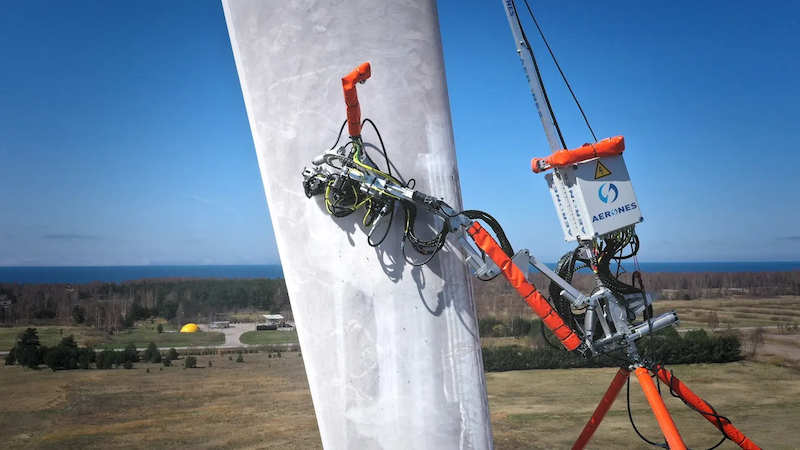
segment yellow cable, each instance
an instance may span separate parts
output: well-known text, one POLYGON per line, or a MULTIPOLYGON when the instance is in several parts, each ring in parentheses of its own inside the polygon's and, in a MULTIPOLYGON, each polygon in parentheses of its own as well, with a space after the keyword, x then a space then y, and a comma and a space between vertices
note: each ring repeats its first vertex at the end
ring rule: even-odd
POLYGON ((368 226, 366 222, 369 215, 371 211, 373 204, 371 198, 369 199, 368 200, 369 204, 367 208, 367 211, 364 216, 362 220, 362 223, 365 227, 368 226))
POLYGON ((356 147, 356 151, 353 159, 355 163, 363 168, 381 175, 386 178, 395 183, 399 185, 403 184, 398 180, 392 176, 374 167, 368 166, 364 164, 360 161, 359 155, 363 149, 362 145, 359 143, 356 147))
POLYGON ((330 188, 334 181, 330 181, 326 187, 325 200, 326 208, 332 216, 333 212, 331 208, 332 205, 329 198, 330 194, 330 188))

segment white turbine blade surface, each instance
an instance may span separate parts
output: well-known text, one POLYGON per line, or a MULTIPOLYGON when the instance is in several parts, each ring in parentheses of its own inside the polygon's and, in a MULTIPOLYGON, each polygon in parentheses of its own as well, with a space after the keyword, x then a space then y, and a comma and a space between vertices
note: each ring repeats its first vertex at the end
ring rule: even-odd
MULTIPOLYGON (((367 244, 362 210, 340 220, 329 216, 321 198, 307 199, 303 192, 301 171, 318 155, 331 146, 346 116, 341 79, 362 62, 371 62, 373 76, 357 90, 363 116, 377 123, 395 168, 404 179, 416 178, 416 189, 441 198, 458 210, 461 202, 436 5, 433 0, 320 0, 222 1, 301 346, 323 444, 326 449, 491 449, 492 439, 475 310, 468 272, 460 254, 444 248, 427 267, 413 267, 405 262, 399 247, 404 228, 402 211, 398 206, 389 236, 376 250, 367 244)), ((419 235, 434 236, 427 228, 440 226, 421 212, 419 235)), ((366 125, 363 134, 366 144, 380 146, 374 130, 366 125)), ((383 156, 368 147, 375 162, 385 169, 383 156)))

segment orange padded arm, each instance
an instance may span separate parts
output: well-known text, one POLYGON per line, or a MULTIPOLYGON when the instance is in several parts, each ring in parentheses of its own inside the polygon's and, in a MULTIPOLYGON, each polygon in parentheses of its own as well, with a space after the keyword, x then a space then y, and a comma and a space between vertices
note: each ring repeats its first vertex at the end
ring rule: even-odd
POLYGON ((500 269, 505 277, 534 312, 541 318, 543 323, 549 328, 568 350, 572 351, 578 348, 581 343, 580 339, 528 280, 525 275, 504 252, 491 235, 477 222, 473 222, 467 232, 477 245, 500 269))
POLYGON ((347 108, 347 117, 349 133, 351 137, 356 137, 361 135, 361 113, 357 95, 356 84, 357 83, 366 81, 371 75, 371 70, 369 62, 364 62, 346 76, 342 78, 342 82, 345 101, 347 108))
POLYGON ((531 161, 531 165, 533 172, 538 173, 545 171, 553 167, 561 167, 565 166, 597 157, 620 155, 625 149, 624 139, 623 135, 610 138, 607 138, 593 144, 587 144, 574 150, 560 150, 545 158, 535 158, 531 161))

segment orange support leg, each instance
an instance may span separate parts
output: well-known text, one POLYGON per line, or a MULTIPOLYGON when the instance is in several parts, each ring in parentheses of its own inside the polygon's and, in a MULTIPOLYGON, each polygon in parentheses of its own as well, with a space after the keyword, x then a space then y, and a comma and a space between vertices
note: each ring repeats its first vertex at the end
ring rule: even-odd
POLYGON ((620 368, 614 379, 608 389, 595 411, 576 442, 573 446, 571 450, 580 450, 584 449, 590 439, 598 428, 604 417, 614 402, 629 376, 630 371, 620 368))
POLYGON ((642 367, 638 367, 635 371, 637 377, 648 401, 671 450, 686 450, 686 447, 652 379, 648 370, 642 367))
POLYGON ((747 450, 761 450, 758 446, 751 441, 725 418, 718 417, 712 407, 689 389, 676 377, 659 365, 656 375, 665 383, 670 387, 672 391, 692 407, 699 411, 701 415, 723 432, 727 438, 737 444, 741 448, 747 450))

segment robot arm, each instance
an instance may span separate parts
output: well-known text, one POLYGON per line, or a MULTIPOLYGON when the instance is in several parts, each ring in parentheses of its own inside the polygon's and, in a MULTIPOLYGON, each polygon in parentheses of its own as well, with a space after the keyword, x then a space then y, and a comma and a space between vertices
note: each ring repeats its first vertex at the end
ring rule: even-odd
MULTIPOLYGON (((569 351, 577 351, 587 357, 627 347, 631 356, 636 357, 634 341, 659 329, 675 324, 679 320, 673 311, 642 323, 635 323, 635 318, 645 312, 652 302, 645 293, 622 294, 600 283, 590 296, 586 296, 525 249, 514 254, 499 225, 487 214, 479 212, 456 211, 442 200, 411 188, 373 165, 365 154, 360 134, 343 146, 321 153, 303 173, 305 190, 308 197, 323 195, 329 212, 337 217, 351 214, 363 206, 367 208, 363 224, 371 227, 369 233, 370 238, 385 217, 400 203, 406 210, 423 211, 440 217, 444 223, 441 237, 450 234, 464 253, 465 262, 478 279, 486 280, 502 274, 569 351), (531 266, 545 275, 557 287, 558 295, 574 309, 585 309, 582 323, 574 322, 570 325, 555 309, 545 298, 527 278, 531 266), (476 219, 486 220, 500 239, 500 244, 476 219)), ((414 246, 423 254, 432 257, 444 243, 443 237, 427 246, 414 246)), ((362 73, 356 69, 351 74, 362 73)))

